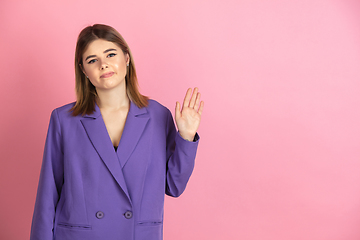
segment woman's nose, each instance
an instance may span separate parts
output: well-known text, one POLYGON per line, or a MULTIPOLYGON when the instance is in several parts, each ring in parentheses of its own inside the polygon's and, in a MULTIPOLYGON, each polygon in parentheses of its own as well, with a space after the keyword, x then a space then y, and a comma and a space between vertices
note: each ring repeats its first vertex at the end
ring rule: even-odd
POLYGON ((109 67, 108 66, 108 65, 106 60, 104 59, 102 60, 101 61, 100 65, 101 63, 100 68, 102 70, 109 67))

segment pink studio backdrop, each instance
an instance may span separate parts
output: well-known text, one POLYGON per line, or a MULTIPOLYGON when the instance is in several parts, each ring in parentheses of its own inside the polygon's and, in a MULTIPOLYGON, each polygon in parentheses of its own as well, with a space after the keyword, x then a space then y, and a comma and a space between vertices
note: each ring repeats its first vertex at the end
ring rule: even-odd
POLYGON ((77 35, 82 28, 93 23, 109 24, 121 32, 130 45, 135 58, 142 92, 174 110, 175 100, 182 100, 187 87, 199 86, 206 104, 199 133, 201 138, 195 170, 185 193, 178 199, 166 197, 164 235, 166 240, 192 239, 301 240, 360 240, 360 41, 360 1, 328 0, 290 1, 286 0, 262 1, 239 0, 227 1, 218 0, 148 1, 22 1, 2 0, 0 8, 0 47, 1 99, 0 138, 1 157, 0 174, 0 240, 28 240, 46 132, 51 110, 62 105, 75 100, 74 89, 73 56, 77 35))

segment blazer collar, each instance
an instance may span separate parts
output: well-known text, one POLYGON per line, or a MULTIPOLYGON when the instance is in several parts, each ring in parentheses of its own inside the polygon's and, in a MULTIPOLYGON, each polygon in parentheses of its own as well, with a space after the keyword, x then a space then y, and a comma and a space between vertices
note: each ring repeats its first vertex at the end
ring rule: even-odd
POLYGON ((130 156, 137 144, 141 137, 144 130, 149 119, 149 115, 146 108, 138 108, 132 101, 131 103, 129 111, 124 128, 120 141, 117 151, 117 154, 120 161, 122 167, 124 167, 130 156))
POLYGON ((95 110, 93 113, 84 115, 81 121, 84 128, 93 146, 96 150, 100 157, 124 192, 130 200, 130 196, 126 186, 125 179, 122 170, 135 148, 144 131, 149 118, 148 112, 146 108, 139 108, 131 101, 129 111, 119 145, 116 153, 115 152, 104 122, 99 108, 97 104, 95 106, 95 110))

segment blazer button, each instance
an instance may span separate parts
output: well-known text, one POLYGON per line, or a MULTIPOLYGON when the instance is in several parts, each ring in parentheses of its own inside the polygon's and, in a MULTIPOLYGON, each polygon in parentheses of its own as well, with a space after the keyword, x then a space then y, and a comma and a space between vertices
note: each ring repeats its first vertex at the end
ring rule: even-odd
POLYGON ((133 214, 131 211, 128 211, 124 213, 125 218, 128 219, 132 218, 133 214))
POLYGON ((102 211, 98 211, 97 213, 96 211, 96 216, 98 219, 102 219, 104 217, 104 213, 102 211))

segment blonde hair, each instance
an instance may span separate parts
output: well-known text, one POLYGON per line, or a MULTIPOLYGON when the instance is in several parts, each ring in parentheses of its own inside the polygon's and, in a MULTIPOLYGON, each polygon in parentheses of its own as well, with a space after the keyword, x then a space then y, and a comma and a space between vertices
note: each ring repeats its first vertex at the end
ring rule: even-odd
POLYGON ((75 87, 77 99, 76 103, 71 110, 73 116, 91 114, 95 109, 95 100, 97 95, 95 87, 92 84, 86 77, 82 70, 83 68, 83 54, 90 43, 98 39, 103 39, 114 43, 120 47, 124 54, 128 54, 130 58, 129 60, 129 64, 125 78, 127 93, 130 100, 140 108, 148 106, 148 97, 141 95, 138 89, 138 84, 134 62, 131 52, 124 38, 113 28, 109 26, 101 24, 95 24, 95 25, 84 28, 80 33, 77 40, 75 55, 75 87))

